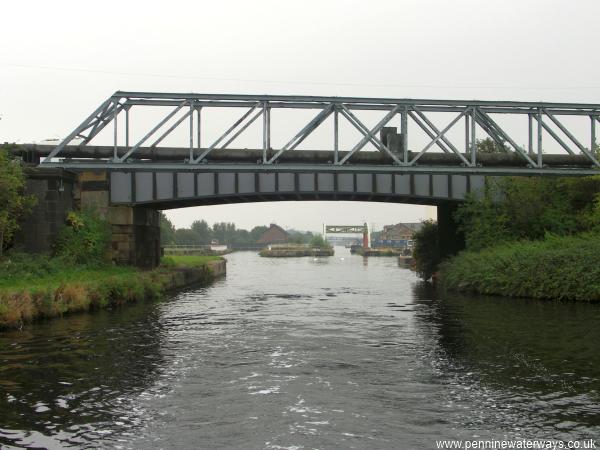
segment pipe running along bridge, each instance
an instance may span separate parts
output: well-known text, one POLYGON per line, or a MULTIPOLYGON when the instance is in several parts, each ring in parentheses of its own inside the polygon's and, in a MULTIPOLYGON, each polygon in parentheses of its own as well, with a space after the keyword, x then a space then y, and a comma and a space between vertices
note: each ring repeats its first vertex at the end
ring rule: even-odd
POLYGON ((294 200, 358 200, 432 204, 442 208, 463 200, 467 194, 484 188, 486 176, 582 176, 600 174, 600 167, 595 128, 600 120, 600 104, 402 99, 337 97, 124 92, 118 91, 100 105, 63 140, 54 145, 23 145, 25 159, 38 164, 39 170, 63 170, 76 175, 80 206, 96 206, 112 212, 113 231, 117 222, 130 226, 157 222, 157 210, 190 206, 255 201, 294 200), (236 113, 235 118, 210 140, 206 137, 227 114, 236 113), (487 153, 478 148, 478 138, 489 138, 500 152, 487 153), (327 136, 319 135, 320 148, 299 148, 328 126, 327 136), (242 139, 256 143, 248 149, 239 144, 242 139), (126 207, 130 209, 125 218, 116 219, 126 207), (163 142, 177 139, 180 144, 167 146, 163 142), (149 118, 158 111, 162 114, 157 120, 149 118), (298 117, 305 121, 298 126, 298 117))

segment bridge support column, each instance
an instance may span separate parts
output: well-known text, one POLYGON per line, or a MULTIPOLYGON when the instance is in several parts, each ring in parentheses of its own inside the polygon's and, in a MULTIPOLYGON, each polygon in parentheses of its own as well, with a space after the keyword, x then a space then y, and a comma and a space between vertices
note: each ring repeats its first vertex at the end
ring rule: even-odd
POLYGON ((130 265, 145 268, 154 268, 160 263, 160 238, 159 217, 158 210, 149 208, 120 206, 110 207, 107 217, 111 225, 112 237, 112 258, 117 264, 130 265))
POLYGON ((160 263, 160 238, 159 213, 156 209, 139 206, 135 207, 126 205, 114 206, 110 205, 108 173, 104 171, 96 172, 82 172, 79 176, 79 202, 81 208, 93 208, 110 223, 112 235, 111 240, 112 260, 118 265, 131 265, 144 268, 154 268, 160 263))
POLYGON ((465 248, 465 241, 463 233, 458 230, 458 226, 454 218, 454 214, 458 208, 458 203, 452 202, 442 202, 437 207, 438 232, 440 251, 440 255, 442 259, 457 253, 465 248))

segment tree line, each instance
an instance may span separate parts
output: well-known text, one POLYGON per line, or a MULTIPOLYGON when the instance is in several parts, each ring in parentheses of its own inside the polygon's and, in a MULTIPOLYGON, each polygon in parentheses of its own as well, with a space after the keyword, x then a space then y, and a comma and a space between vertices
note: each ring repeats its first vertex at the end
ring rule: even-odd
MULTIPOLYGON (((164 213, 160 212, 160 218, 161 240, 162 245, 209 245, 211 241, 216 240, 221 244, 234 245, 248 245, 255 244, 268 228, 267 226, 256 226, 249 230, 237 228, 235 223, 225 222, 220 222, 216 223, 211 226, 204 220, 197 220, 193 222, 189 228, 176 228, 164 213)), ((313 233, 293 230, 287 230, 290 237, 290 242, 295 243, 310 243, 314 236, 313 233)))

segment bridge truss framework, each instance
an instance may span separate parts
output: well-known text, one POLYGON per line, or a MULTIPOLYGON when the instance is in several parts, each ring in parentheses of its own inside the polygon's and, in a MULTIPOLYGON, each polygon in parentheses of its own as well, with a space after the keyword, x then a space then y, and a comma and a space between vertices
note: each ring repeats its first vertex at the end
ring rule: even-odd
POLYGON ((573 175, 600 174, 600 165, 596 141, 596 126, 600 119, 600 104, 402 99, 337 97, 152 93, 118 91, 104 102, 45 157, 43 165, 85 169, 90 168, 148 168, 148 163, 152 163, 152 170, 199 170, 231 170, 233 164, 212 160, 214 154, 227 149, 257 120, 262 120, 262 150, 261 158, 249 164, 236 164, 235 170, 287 171, 302 169, 302 165, 283 162, 282 155, 295 150, 317 128, 332 115, 333 128, 331 157, 324 163, 312 165, 311 170, 410 173, 460 173, 534 175, 538 174, 573 175), (271 149, 271 110, 279 108, 316 110, 316 114, 279 149, 271 149), (238 108, 242 113, 219 137, 207 146, 201 146, 203 115, 217 108, 238 108), (498 145, 504 147, 520 163, 509 166, 480 163, 482 158, 477 149, 477 126, 498 145), (159 106, 168 108, 168 113, 135 142, 130 142, 130 116, 133 109, 159 106), (154 161, 151 154, 160 148, 160 143, 184 122, 189 129, 189 146, 166 163, 154 161), (104 128, 113 125, 112 152, 94 160, 69 159, 71 154, 89 146, 104 128), (518 145, 515 138, 495 120, 495 115, 517 115, 528 119, 528 148, 518 145), (564 116, 583 116, 589 118, 589 142, 586 146, 564 122, 564 116), (360 140, 351 148, 339 149, 340 120, 345 120, 361 134, 360 140), (354 158, 369 142, 381 153, 384 163, 354 165, 354 158), (420 129, 431 139, 421 150, 413 152, 408 147, 409 123, 420 129), (401 125, 396 147, 378 134, 399 114, 401 125), (566 158, 557 162, 553 155, 544 154, 542 137, 545 130, 566 158), (379 111, 385 114, 374 127, 369 127, 357 117, 356 111, 379 111), (446 164, 438 166, 423 162, 435 146, 445 154, 446 164), (464 145, 461 149, 448 136, 448 132, 464 121, 464 145), (453 113, 453 117, 445 127, 437 128, 428 113, 453 113), (118 116, 125 114, 125 126, 119 126, 118 116))

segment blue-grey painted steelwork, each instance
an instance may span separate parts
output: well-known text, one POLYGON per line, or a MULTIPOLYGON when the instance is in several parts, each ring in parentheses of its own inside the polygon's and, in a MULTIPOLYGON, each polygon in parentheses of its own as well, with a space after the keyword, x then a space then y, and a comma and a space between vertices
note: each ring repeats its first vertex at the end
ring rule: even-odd
POLYGON ((111 171, 110 176, 110 200, 113 205, 151 205, 163 209, 191 206, 258 201, 303 200, 343 200, 376 201, 429 204, 434 205, 442 202, 463 200, 468 192, 482 191, 486 177, 470 175, 418 174, 414 175, 351 173, 283 172, 271 173, 249 172, 217 172, 135 171, 111 171))
POLYGON ((317 199, 326 200, 361 200, 434 204, 446 201, 461 201, 468 192, 476 191, 484 185, 486 176, 580 176, 600 174, 596 142, 596 122, 600 120, 600 104, 333 97, 118 92, 105 101, 57 146, 26 146, 26 150, 44 156, 41 166, 67 168, 74 171, 103 170, 110 172, 110 199, 113 204, 148 204, 163 208, 244 201, 317 199), (316 111, 314 115, 278 149, 271 146, 271 110, 280 108, 316 111), (202 144, 204 116, 216 108, 238 108, 242 114, 215 140, 202 144), (134 110, 149 106, 167 108, 166 115, 140 134, 141 138, 130 146, 130 121, 134 110), (299 150, 298 146, 317 128, 327 120, 333 120, 331 150, 299 150), (523 117, 528 123, 528 147, 521 147, 510 131, 500 126, 499 115, 523 117), (262 148, 232 150, 231 145, 262 116, 262 148), (588 145, 560 119, 566 116, 582 116, 590 119, 588 145), (189 147, 160 147, 164 139, 185 122, 189 124, 189 147), (340 123, 343 119, 362 135, 354 145, 340 149, 340 123), (408 149, 409 123, 421 130, 431 139, 422 148, 408 149), (491 154, 479 152, 476 138, 488 135, 504 152, 491 154), (111 146, 97 145, 93 138, 112 122, 114 140, 111 146), (373 128, 366 126, 356 114, 360 111, 379 111, 382 116, 373 128), (447 126, 438 128, 428 114, 440 112, 452 114, 447 126), (464 143, 453 142, 448 133, 464 120, 464 143), (388 125, 394 117, 400 117, 400 131, 388 125), (125 110, 125 123, 118 126, 118 115, 125 110), (543 141, 543 130, 552 139, 543 141), (364 150, 368 143, 376 150, 364 150))

